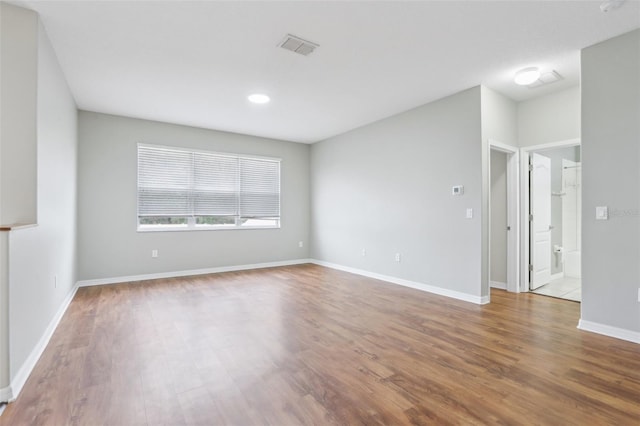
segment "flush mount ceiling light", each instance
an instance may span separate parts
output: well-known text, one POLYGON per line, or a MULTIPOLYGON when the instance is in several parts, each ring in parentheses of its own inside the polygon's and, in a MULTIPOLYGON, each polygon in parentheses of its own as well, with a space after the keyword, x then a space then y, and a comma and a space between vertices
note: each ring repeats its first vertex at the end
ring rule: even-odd
POLYGON ((269 102, 270 102, 270 98, 268 95, 259 93, 255 93, 248 96, 248 100, 253 103, 258 104, 265 104, 269 102))
POLYGON ((541 74, 540 70, 536 67, 529 67, 521 70, 516 73, 514 77, 514 82, 519 85, 527 86, 535 82, 540 78, 541 74))

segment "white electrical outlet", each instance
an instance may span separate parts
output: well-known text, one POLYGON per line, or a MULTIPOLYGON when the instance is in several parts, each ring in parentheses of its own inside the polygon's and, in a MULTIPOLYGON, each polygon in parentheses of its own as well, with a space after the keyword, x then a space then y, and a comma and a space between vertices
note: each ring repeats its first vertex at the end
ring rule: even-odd
POLYGON ((362 256, 365 257, 367 253, 366 254, 366 250, 364 247, 361 252, 362 256))
POLYGON ((158 258, 158 251, 157 249, 153 249, 151 253, 151 257, 154 258, 158 258))
POLYGON ((304 246, 303 241, 299 241, 299 248, 303 248, 304 246))
POLYGON ((596 209, 596 220, 608 220, 608 207, 606 206, 597 206, 596 209))
POLYGON ((473 209, 471 208, 467 208, 466 211, 466 218, 469 219, 473 218, 473 209))
POLYGON ((401 260, 401 255, 400 253, 396 253, 395 256, 395 260, 396 262, 400 262, 401 260))

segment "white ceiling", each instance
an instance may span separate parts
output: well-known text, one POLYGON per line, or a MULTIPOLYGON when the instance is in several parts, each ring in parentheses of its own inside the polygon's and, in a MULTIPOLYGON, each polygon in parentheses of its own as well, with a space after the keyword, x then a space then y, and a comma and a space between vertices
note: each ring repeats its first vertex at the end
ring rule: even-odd
POLYGON ((579 49, 640 27, 640 1, 628 0, 616 11, 602 14, 599 1, 415 1, 411 2, 311 1, 280 2, 146 1, 36 1, 16 2, 39 12, 80 109, 169 122, 307 143, 315 142, 471 87, 483 84, 519 101, 579 84, 579 49), (556 70, 566 79, 537 89, 516 86, 511 80, 516 69, 533 65, 556 70), (276 47, 288 32, 321 45, 307 57, 276 47), (245 98, 253 92, 265 92, 273 99, 269 105, 251 105, 245 98))

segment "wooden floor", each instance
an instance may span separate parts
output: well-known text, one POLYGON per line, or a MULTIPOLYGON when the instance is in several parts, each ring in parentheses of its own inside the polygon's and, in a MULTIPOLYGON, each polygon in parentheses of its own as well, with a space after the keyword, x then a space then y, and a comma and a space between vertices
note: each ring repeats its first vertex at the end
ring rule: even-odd
POLYGON ((10 404, 0 419, 0 425, 129 425, 230 424, 235 425, 356 424, 544 424, 553 425, 640 424, 640 345, 576 330, 580 304, 537 295, 492 290, 491 305, 479 306, 317 266, 297 266, 80 289, 16 402, 10 404))

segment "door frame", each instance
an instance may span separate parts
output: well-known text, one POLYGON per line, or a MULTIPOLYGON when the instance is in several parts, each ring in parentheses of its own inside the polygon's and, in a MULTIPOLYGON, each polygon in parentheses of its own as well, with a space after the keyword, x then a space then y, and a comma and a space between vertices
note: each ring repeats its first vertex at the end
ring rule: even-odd
POLYGON ((519 292, 529 292, 529 270, 530 240, 529 213, 530 207, 529 199, 530 195, 529 186, 529 160, 531 152, 538 152, 581 145, 581 138, 566 140, 543 144, 524 147, 520 148, 520 216, 520 232, 521 236, 520 241, 520 269, 519 292))
MULTIPOLYGON (((491 176, 491 166, 490 155, 492 150, 507 154, 507 167, 506 171, 507 189, 507 222, 511 229, 507 235, 507 291, 516 292, 520 291, 519 279, 520 275, 519 269, 520 269, 519 255, 520 247, 520 231, 519 208, 520 210, 519 195, 520 190, 519 179, 519 162, 520 152, 519 148, 490 139, 489 138, 488 143, 489 172, 488 175, 491 176)), ((490 271, 491 265, 491 220, 488 220, 488 271, 490 271)), ((491 186, 489 183, 488 188, 488 204, 489 218, 491 217, 491 186)))

